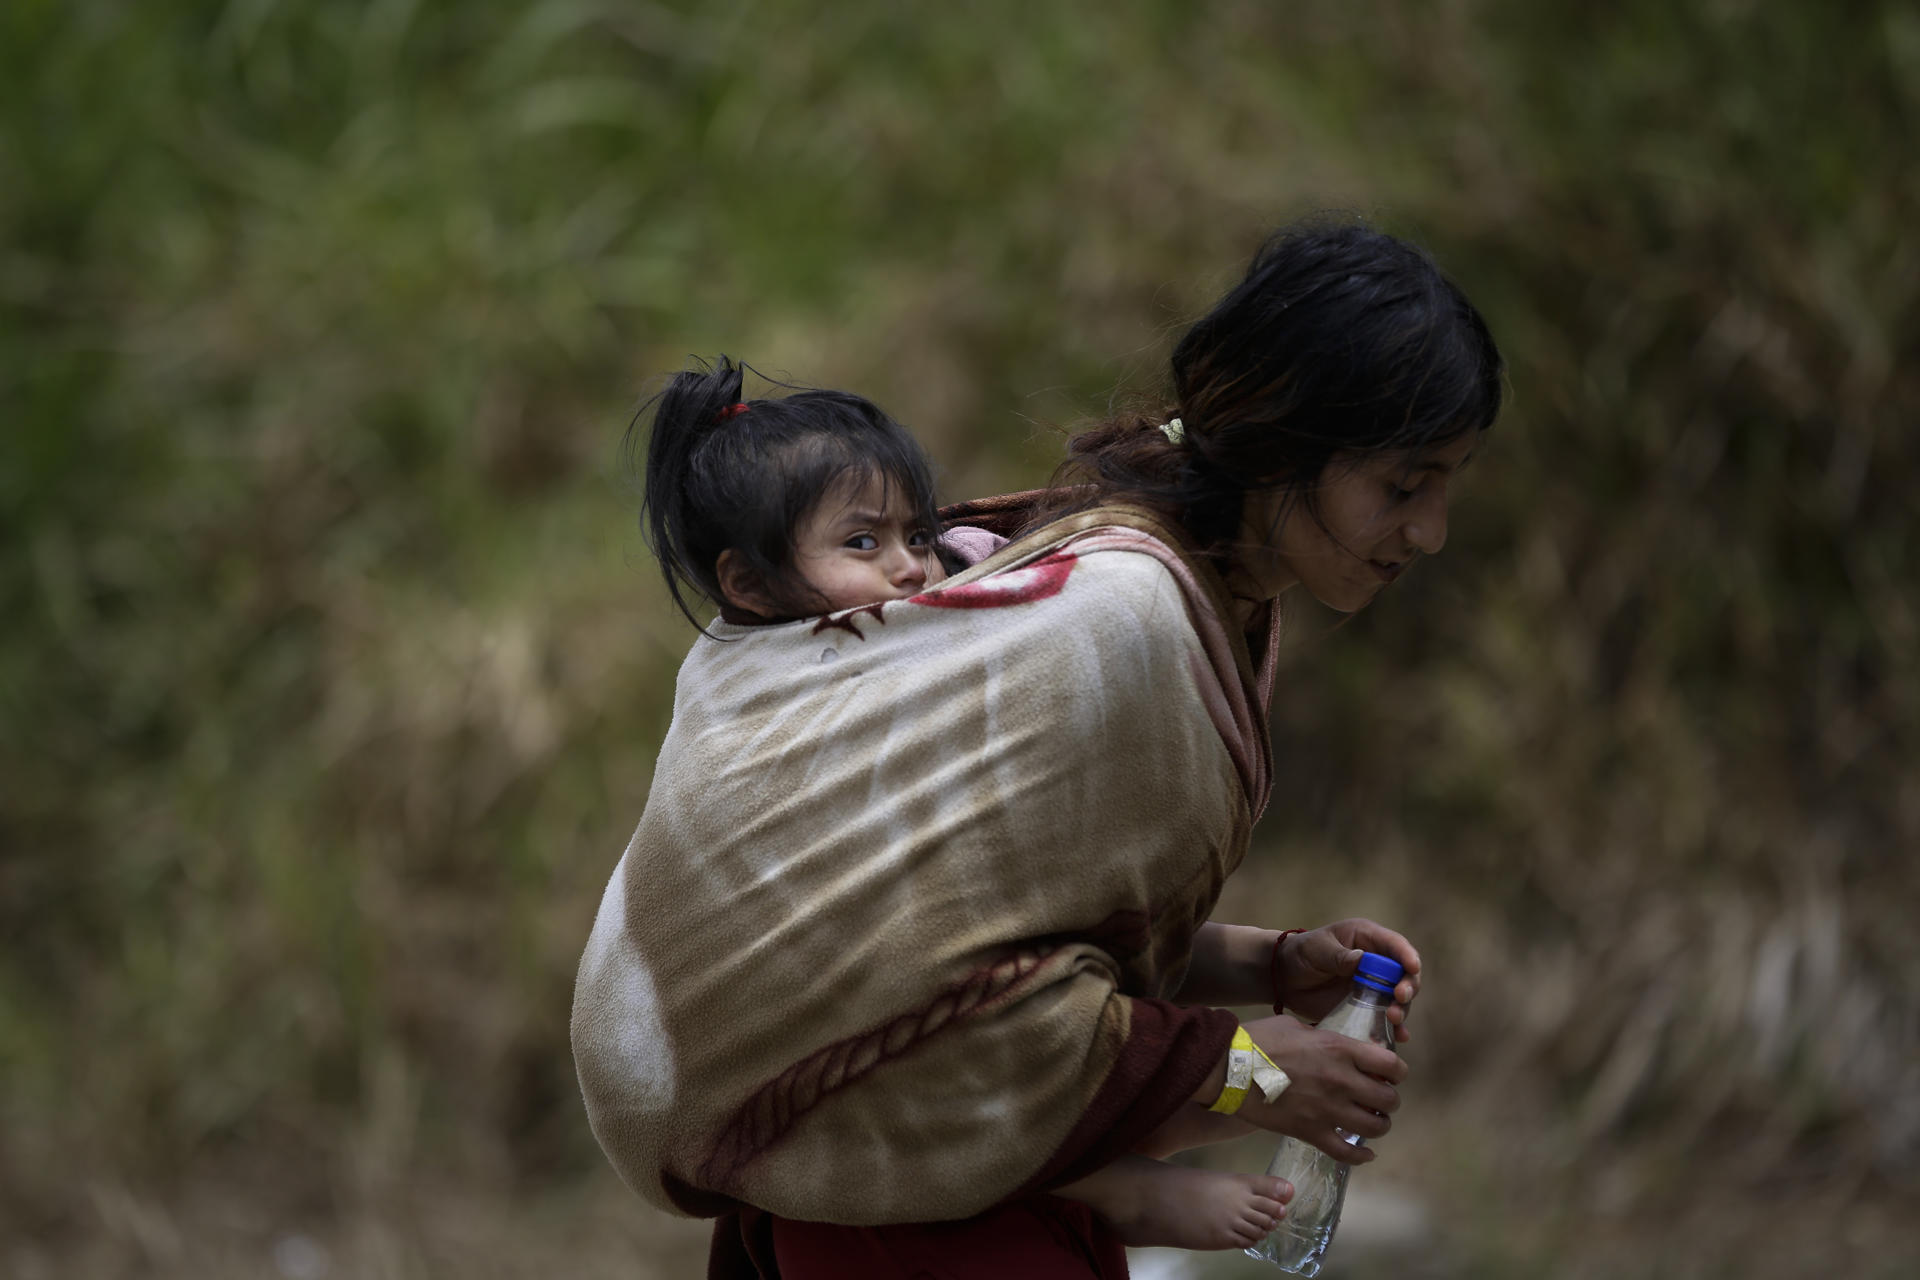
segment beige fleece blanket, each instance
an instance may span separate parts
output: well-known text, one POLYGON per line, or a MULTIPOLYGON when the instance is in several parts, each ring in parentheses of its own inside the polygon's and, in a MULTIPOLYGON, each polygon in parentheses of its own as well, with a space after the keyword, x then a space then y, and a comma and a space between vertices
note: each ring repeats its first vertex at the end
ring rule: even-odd
POLYGON ((919 597, 771 627, 716 624, 687 657, 645 812, 608 885, 579 970, 571 1029, 578 1072, 595 1135, 630 1187, 661 1208, 710 1215, 742 1202, 791 1218, 854 1224, 964 1218, 1026 1187, 1052 1167, 1096 1101, 1126 1092, 1114 1075, 1154 1067, 1134 1030, 1133 1001, 1172 995, 1185 973, 1191 940, 1241 856, 1269 786, 1265 711, 1271 652, 1258 675, 1223 622, 1221 584, 1144 513, 1106 508, 1053 525, 919 597))

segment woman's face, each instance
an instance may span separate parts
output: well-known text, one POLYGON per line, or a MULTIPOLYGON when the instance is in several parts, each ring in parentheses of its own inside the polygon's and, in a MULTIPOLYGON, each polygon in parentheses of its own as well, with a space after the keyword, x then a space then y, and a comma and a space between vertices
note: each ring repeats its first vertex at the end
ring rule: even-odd
POLYGON ((1476 431, 1453 441, 1417 450, 1368 455, 1336 455, 1329 463, 1316 489, 1318 521, 1302 496, 1280 488, 1247 495, 1235 589, 1258 599, 1271 599, 1298 583, 1329 608, 1348 613, 1359 611, 1421 555, 1438 553, 1446 541, 1450 483, 1468 460, 1480 436, 1476 431))

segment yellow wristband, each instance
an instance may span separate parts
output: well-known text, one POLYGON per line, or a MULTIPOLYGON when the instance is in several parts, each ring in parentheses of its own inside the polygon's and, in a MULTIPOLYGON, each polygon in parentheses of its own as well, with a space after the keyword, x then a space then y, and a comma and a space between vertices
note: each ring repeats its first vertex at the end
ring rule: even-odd
POLYGON ((1236 1114, 1245 1101, 1250 1087, 1257 1086, 1268 1103, 1276 1100, 1290 1084, 1290 1077, 1271 1060, 1252 1040, 1245 1027, 1237 1027, 1228 1052, 1226 1081, 1220 1095, 1208 1109, 1213 1112, 1229 1115, 1236 1114))

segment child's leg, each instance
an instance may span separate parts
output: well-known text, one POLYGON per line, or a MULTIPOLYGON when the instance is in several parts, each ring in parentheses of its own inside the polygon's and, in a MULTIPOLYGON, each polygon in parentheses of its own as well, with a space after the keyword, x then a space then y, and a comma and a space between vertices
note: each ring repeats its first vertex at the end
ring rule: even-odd
POLYGON ((1127 1245, 1212 1250, 1251 1246, 1265 1237, 1285 1213, 1283 1203, 1293 1192, 1282 1180, 1261 1175, 1244 1175, 1172 1165, 1130 1154, 1079 1181, 1057 1190, 1056 1194, 1086 1204, 1108 1220, 1127 1245))
POLYGON ((1243 1136, 1255 1131, 1255 1126, 1236 1117, 1208 1111, 1196 1106, 1182 1106, 1134 1149, 1137 1153, 1157 1159, 1182 1151, 1243 1136))

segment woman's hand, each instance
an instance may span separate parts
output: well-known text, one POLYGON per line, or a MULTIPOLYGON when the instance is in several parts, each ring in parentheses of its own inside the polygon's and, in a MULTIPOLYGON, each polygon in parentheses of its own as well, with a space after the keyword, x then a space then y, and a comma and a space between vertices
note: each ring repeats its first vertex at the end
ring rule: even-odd
POLYGON ((1406 1078, 1408 1066, 1387 1047, 1310 1027, 1284 1014, 1244 1024, 1251 1038, 1292 1080, 1276 1102, 1267 1104, 1257 1088, 1250 1090, 1237 1115, 1251 1124, 1301 1139, 1345 1163, 1366 1163, 1374 1158, 1373 1151, 1346 1143, 1335 1129, 1370 1139, 1385 1135, 1391 1127, 1390 1115, 1400 1106, 1396 1085, 1406 1078))
POLYGON ((1386 1013, 1398 1044, 1411 1038, 1404 1025, 1410 1004, 1420 991, 1420 956, 1404 936, 1370 920, 1353 918, 1287 937, 1280 950, 1280 980, 1287 1008, 1314 1022, 1324 1017, 1344 997, 1363 952, 1369 951, 1399 960, 1406 972, 1394 991, 1395 1002, 1386 1013))

